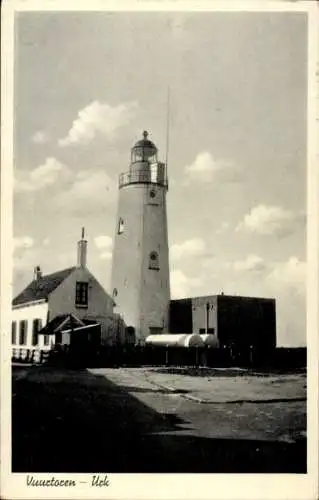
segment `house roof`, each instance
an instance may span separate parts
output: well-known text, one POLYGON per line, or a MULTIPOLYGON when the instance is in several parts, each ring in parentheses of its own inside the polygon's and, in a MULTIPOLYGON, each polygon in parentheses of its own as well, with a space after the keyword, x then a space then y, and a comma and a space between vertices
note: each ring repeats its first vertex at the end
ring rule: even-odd
POLYGON ((53 291, 75 270, 75 266, 47 275, 44 275, 37 279, 30 282, 24 290, 13 299, 12 304, 15 305, 20 305, 31 302, 45 299, 46 300, 53 291))
POLYGON ((42 328, 39 334, 53 334, 67 328, 72 329, 76 327, 83 326, 87 323, 74 315, 69 313, 67 314, 62 314, 55 317, 48 323, 42 328))
POLYGON ((80 319, 73 314, 63 314, 55 317, 40 330, 37 334, 48 335, 53 335, 59 332, 72 332, 84 329, 101 325, 94 320, 86 319, 80 319))

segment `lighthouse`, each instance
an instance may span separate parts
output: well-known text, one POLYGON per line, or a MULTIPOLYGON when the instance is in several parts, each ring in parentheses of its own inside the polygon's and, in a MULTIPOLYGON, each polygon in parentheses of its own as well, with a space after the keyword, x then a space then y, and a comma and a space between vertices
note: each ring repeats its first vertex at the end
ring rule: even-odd
POLYGON ((132 147, 129 170, 119 176, 119 187, 118 208, 114 241, 112 269, 112 287, 115 310, 124 320, 126 327, 134 328, 135 342, 143 344, 148 335, 168 332, 170 295, 168 238, 167 227, 166 197, 168 186, 166 165, 158 160, 158 150, 145 131, 142 138, 132 147))

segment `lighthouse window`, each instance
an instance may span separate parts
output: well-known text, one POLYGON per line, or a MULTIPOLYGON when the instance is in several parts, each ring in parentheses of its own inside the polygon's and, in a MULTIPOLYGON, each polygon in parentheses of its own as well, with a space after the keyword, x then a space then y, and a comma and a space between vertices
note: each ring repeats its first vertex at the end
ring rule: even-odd
POLYGON ((122 234, 124 231, 124 220, 121 218, 120 217, 118 224, 118 234, 122 234))
POLYGON ((151 252, 149 258, 149 269, 152 269, 159 270, 159 256, 157 252, 151 252))
POLYGON ((151 205, 159 205, 159 199, 157 195, 156 189, 152 188, 149 192, 149 198, 148 203, 151 205))

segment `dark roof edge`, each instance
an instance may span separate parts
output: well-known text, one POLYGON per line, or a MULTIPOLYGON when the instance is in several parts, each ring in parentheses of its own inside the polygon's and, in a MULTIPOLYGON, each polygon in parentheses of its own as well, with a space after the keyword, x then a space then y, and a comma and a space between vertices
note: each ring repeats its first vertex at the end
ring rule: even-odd
POLYGON ((178 299, 171 299, 170 302, 175 302, 199 299, 209 299, 222 297, 229 298, 247 299, 262 300, 276 300, 276 298, 272 297, 261 297, 245 295, 239 295, 219 294, 212 294, 210 295, 196 296, 180 298, 178 299))
POLYGON ((15 304, 13 304, 13 302, 14 298, 12 301, 12 309, 17 309, 23 307, 27 307, 36 304, 48 303, 48 298, 43 298, 41 299, 36 299, 26 302, 15 304))

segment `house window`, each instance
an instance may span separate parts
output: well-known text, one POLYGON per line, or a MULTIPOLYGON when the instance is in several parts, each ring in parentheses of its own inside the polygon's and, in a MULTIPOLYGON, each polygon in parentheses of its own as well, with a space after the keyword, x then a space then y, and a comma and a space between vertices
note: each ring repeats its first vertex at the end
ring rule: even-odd
POLYGON ((76 307, 88 307, 88 283, 86 282, 76 282, 76 294, 75 303, 76 307))
POLYGON ((32 337, 32 345, 34 346, 38 345, 38 333, 40 330, 42 325, 41 324, 41 319, 38 318, 33 320, 32 337))
POLYGON ((27 321, 25 320, 21 320, 19 326, 19 345, 24 345, 26 344, 27 336, 27 321))
POLYGON ((51 336, 47 335, 44 335, 44 346, 48 346, 49 344, 49 337, 51 336))
POLYGON ((159 256, 157 252, 151 252, 149 256, 149 269, 159 270, 159 256))
POLYGON ((17 327, 16 321, 13 321, 12 324, 11 337, 11 341, 12 345, 16 345, 17 340, 16 336, 17 330, 16 326, 17 327))
POLYGON ((118 225, 118 234, 122 234, 124 231, 124 220, 121 218, 119 218, 118 225))

